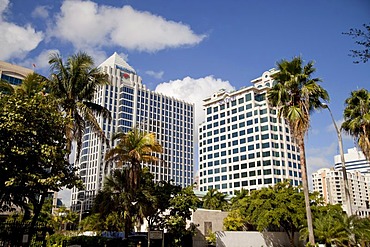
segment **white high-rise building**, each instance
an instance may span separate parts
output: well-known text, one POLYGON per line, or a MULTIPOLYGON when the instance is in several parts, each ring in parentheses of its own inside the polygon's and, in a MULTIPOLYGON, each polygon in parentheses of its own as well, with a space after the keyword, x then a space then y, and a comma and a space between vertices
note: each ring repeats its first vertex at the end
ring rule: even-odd
MULTIPOLYGON (((97 119, 108 139, 114 132, 127 132, 135 126, 139 126, 149 132, 156 133, 156 138, 163 147, 163 154, 158 154, 159 162, 152 164, 147 164, 155 177, 155 181, 168 181, 172 179, 175 184, 185 187, 193 183, 194 149, 193 139, 194 131, 194 105, 180 100, 151 91, 143 85, 141 77, 136 74, 135 70, 122 59, 119 55, 115 53, 99 66, 105 72, 109 75, 110 85, 103 86, 95 93, 94 101, 110 110, 112 114, 112 121, 98 115, 97 119)), ((79 170, 86 189, 81 192, 73 188, 71 204, 73 209, 79 210, 81 202, 79 196, 84 194, 84 210, 92 206, 93 199, 103 185, 103 178, 113 166, 104 163, 104 156, 107 150, 106 144, 94 133, 88 127, 84 135, 80 158, 74 163, 79 170)))
POLYGON ((205 120, 199 127, 199 191, 206 191, 210 189, 217 189, 224 193, 233 194, 235 190, 245 189, 252 190, 276 184, 281 181, 289 179, 293 185, 298 185, 302 182, 299 150, 294 142, 288 126, 283 118, 277 118, 277 110, 269 107, 265 98, 267 89, 272 86, 273 80, 270 76, 277 71, 273 69, 263 73, 262 76, 252 81, 253 85, 233 92, 219 91, 204 100, 205 120))
MULTIPOLYGON (((345 166, 347 171, 358 171, 362 173, 370 173, 370 163, 365 157, 362 151, 358 150, 355 146, 354 148, 348 149, 347 153, 344 154, 345 166)), ((334 158, 335 165, 334 166, 336 170, 341 170, 342 165, 340 155, 336 155, 334 158)))
MULTIPOLYGON (((341 204, 344 211, 348 210, 347 209, 347 203, 345 193, 343 175, 341 170, 336 170, 327 168, 323 168, 312 174, 313 184, 313 190, 319 192, 323 198, 325 203, 330 204, 341 204)), ((358 171, 351 171, 347 173, 349 185, 350 194, 352 203, 352 209, 355 214, 365 217, 366 216, 367 218, 370 214, 369 203, 369 190, 370 174, 364 174, 358 171)))

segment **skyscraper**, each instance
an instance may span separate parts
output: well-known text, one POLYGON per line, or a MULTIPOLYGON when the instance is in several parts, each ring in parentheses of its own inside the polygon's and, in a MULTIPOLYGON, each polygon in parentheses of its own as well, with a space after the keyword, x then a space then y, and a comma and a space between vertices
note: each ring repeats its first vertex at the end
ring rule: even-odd
MULTIPOLYGON (((152 164, 147 164, 155 177, 155 181, 168 181, 172 179, 174 183, 184 187, 193 184, 194 148, 193 140, 194 126, 194 105, 181 100, 151 91, 142 84, 142 79, 129 64, 124 61, 118 54, 114 54, 102 63, 99 67, 108 74, 111 84, 100 87, 95 94, 94 101, 110 110, 112 114, 112 121, 98 115, 97 119, 108 139, 116 132, 126 132, 136 126, 144 130, 155 133, 158 141, 163 147, 163 154, 158 154, 159 162, 152 164)), ((84 135, 80 158, 74 163, 78 168, 86 189, 82 191, 72 189, 72 209, 79 210, 79 204, 84 201, 84 209, 90 208, 94 197, 103 185, 103 177, 113 168, 115 164, 105 164, 104 159, 105 153, 109 147, 92 132, 87 128, 84 135), (84 200, 78 199, 80 194, 84 194, 84 200)))
POLYGON ((233 92, 219 91, 204 100, 205 120, 199 127, 199 191, 206 191, 213 188, 228 194, 233 194, 235 190, 245 189, 252 190, 272 185, 289 178, 293 185, 299 185, 301 181, 301 171, 299 150, 294 142, 288 126, 284 119, 277 117, 277 110, 268 106, 266 99, 266 90, 274 84, 271 75, 277 72, 273 69, 263 73, 261 77, 252 80, 253 86, 243 88, 233 92))

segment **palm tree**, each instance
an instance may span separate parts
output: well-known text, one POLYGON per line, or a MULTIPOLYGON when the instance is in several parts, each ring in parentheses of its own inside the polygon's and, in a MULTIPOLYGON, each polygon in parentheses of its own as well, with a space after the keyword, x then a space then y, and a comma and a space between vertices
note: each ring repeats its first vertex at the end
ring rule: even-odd
POLYGON ((123 167, 125 172, 126 187, 125 188, 126 199, 125 208, 126 213, 125 220, 125 236, 127 236, 131 228, 132 208, 131 203, 133 202, 140 187, 141 173, 142 173, 141 164, 142 162, 146 163, 158 161, 157 157, 153 155, 153 152, 162 152, 162 146, 157 141, 154 133, 143 132, 137 128, 134 128, 126 133, 116 133, 112 139, 113 141, 118 140, 117 145, 106 153, 105 160, 108 162, 115 161, 118 167, 123 167))
POLYGON ((309 127, 311 113, 316 109, 323 107, 321 100, 328 101, 329 97, 327 91, 317 84, 321 81, 319 78, 310 78, 315 71, 312 61, 303 66, 303 62, 301 57, 294 57, 291 61, 283 60, 277 63, 279 71, 272 76, 276 83, 268 92, 267 96, 270 106, 278 108, 278 116, 284 118, 288 123, 293 137, 298 145, 300 153, 300 160, 302 175, 302 182, 305 199, 306 210, 309 235, 309 242, 314 245, 314 237, 310 205, 307 174, 305 147, 304 141, 309 127))
POLYGON ((226 197, 227 195, 220 192, 216 189, 209 189, 207 193, 203 198, 203 208, 214 210, 227 210, 229 205, 226 199, 226 197))
POLYGON ((154 133, 149 133, 141 131, 137 128, 134 128, 127 133, 116 133, 112 139, 113 141, 118 140, 118 144, 107 152, 105 158, 106 161, 113 161, 117 162, 117 166, 120 167, 124 166, 128 168, 128 172, 129 190, 135 192, 139 188, 141 164, 142 162, 147 163, 158 161, 157 157, 153 155, 153 152, 162 153, 162 147, 157 141, 154 133))
POLYGON ((104 107, 92 102, 95 91, 100 86, 108 84, 108 76, 97 68, 93 67, 94 63, 92 57, 82 52, 69 57, 64 64, 62 57, 57 53, 51 54, 49 62, 51 71, 50 86, 51 93, 58 99, 61 108, 65 113, 67 118, 71 120, 66 129, 67 149, 71 151, 73 141, 76 141, 77 145, 76 155, 79 157, 82 143, 82 137, 86 127, 90 126, 101 138, 106 140, 104 133, 97 121, 96 116, 101 115, 107 118, 111 118, 109 110, 104 107))
POLYGON ((344 110, 344 121, 342 127, 344 130, 355 138, 359 146, 368 160, 370 160, 370 92, 365 89, 361 89, 356 91, 351 92, 351 96, 345 100, 346 106, 344 110))

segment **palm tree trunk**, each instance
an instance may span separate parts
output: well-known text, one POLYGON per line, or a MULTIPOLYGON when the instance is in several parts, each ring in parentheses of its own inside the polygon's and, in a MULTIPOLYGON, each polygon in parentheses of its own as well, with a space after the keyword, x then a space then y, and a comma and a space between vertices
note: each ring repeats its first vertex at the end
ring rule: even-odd
POLYGON ((302 178, 302 183, 305 200, 306 212, 307 222, 309 237, 309 242, 311 245, 315 245, 314 233, 313 228, 312 214, 310 206, 309 190, 308 185, 307 169, 306 164, 305 147, 303 135, 296 139, 298 139, 298 144, 300 151, 300 159, 302 178))

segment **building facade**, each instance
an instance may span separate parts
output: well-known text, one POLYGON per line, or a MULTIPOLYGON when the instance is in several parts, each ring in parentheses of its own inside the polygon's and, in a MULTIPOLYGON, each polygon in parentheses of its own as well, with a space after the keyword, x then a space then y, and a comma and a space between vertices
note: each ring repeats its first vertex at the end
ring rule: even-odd
MULTIPOLYGON (((159 162, 152 164, 147 164, 154 175, 155 181, 172 181, 176 184, 185 187, 193 183, 194 152, 194 105, 180 100, 151 91, 143 85, 141 77, 136 74, 135 70, 116 53, 111 56, 98 67, 109 75, 110 85, 103 86, 97 90, 94 101, 110 110, 112 114, 112 121, 98 115, 97 119, 105 134, 109 139, 115 132, 126 132, 136 126, 146 131, 155 133, 157 139, 163 148, 163 154, 157 154, 159 162)), ((83 138, 82 148, 79 160, 75 161, 85 186, 85 191, 72 190, 71 207, 76 210, 80 209, 79 204, 84 200, 84 210, 92 207, 92 200, 103 185, 104 176, 108 174, 110 170, 114 168, 114 164, 106 164, 104 156, 109 147, 87 128, 83 138), (83 199, 78 198, 83 193, 83 199)))
POLYGON ((24 78, 29 74, 33 73, 34 71, 30 69, 19 66, 2 61, 0 61, 0 79, 8 82, 13 85, 17 85, 21 84, 24 78))
MULTIPOLYGON (((344 184, 343 175, 342 171, 333 169, 323 168, 312 174, 313 184, 313 190, 319 192, 323 198, 325 203, 334 205, 337 204, 341 204, 344 211, 348 208, 346 206, 348 202, 346 201, 344 184)), ((370 215, 369 202, 369 190, 370 174, 364 174, 358 171, 348 171, 347 174, 349 184, 352 207, 353 212, 358 215, 363 217, 367 217, 370 215)))
POLYGON ((233 194, 235 190, 245 189, 252 190, 272 185, 284 180, 289 179, 293 185, 299 185, 301 181, 301 171, 299 150, 294 142, 288 126, 283 118, 279 119, 277 115, 277 110, 268 106, 266 99, 266 90, 274 84, 271 75, 277 71, 273 69, 263 73, 262 76, 252 81, 253 86, 243 88, 233 92, 219 91, 204 100, 205 120, 199 127, 199 191, 206 191, 213 188, 227 194, 233 194))
MULTIPOLYGON (((344 154, 345 166, 347 171, 357 171, 363 173, 370 173, 370 161, 366 160, 365 156, 364 156, 363 152, 354 147, 354 148, 349 149, 348 148, 347 153, 344 154)), ((334 166, 336 170, 341 170, 342 165, 340 155, 336 155, 334 158, 334 166)))

